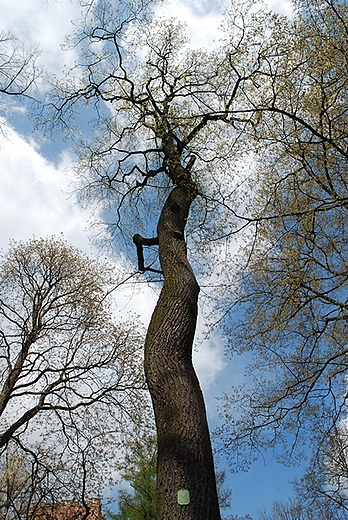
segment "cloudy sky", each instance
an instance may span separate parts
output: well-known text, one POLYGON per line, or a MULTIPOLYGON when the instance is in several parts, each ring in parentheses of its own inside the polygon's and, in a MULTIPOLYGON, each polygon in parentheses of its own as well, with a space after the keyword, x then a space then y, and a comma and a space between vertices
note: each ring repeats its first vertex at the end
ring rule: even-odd
MULTIPOLYGON (((33 132, 27 118, 25 106, 4 98, 6 105, 2 112, 1 120, 4 131, 0 137, 0 170, 1 174, 0 211, 1 228, 0 235, 0 249, 7 250, 10 239, 26 240, 33 236, 64 235, 69 242, 90 254, 99 254, 98 250, 91 245, 89 224, 91 219, 91 210, 80 208, 70 190, 73 177, 71 169, 72 154, 68 143, 51 143, 39 133, 33 132)), ((58 74, 65 68, 69 68, 77 57, 73 52, 66 53, 61 48, 65 35, 71 33, 73 21, 79 18, 81 8, 76 0, 0 0, 0 31, 9 31, 28 46, 38 44, 41 49, 41 60, 48 72, 58 74)), ((233 488, 232 512, 236 514, 254 514, 257 508, 270 508, 272 500, 286 498, 292 489, 288 482, 295 474, 279 466, 270 458, 266 463, 261 461, 254 465, 251 472, 228 476, 228 484, 233 488)), ((222 344, 216 336, 208 342, 203 341, 195 355, 195 363, 205 395, 211 424, 216 421, 216 396, 227 390, 232 371, 235 377, 242 376, 243 367, 238 365, 238 361, 231 367, 224 358, 222 344)), ((196 46, 212 47, 217 37, 224 2, 205 0, 183 0, 167 2, 161 14, 178 17, 186 22, 189 35, 196 46)), ((137 291, 131 299, 131 291, 124 292, 119 297, 121 312, 134 311, 140 314, 146 325, 155 304, 156 293, 144 287, 143 291, 137 291)), ((288 15, 291 11, 290 2, 269 0, 269 6, 288 15)))

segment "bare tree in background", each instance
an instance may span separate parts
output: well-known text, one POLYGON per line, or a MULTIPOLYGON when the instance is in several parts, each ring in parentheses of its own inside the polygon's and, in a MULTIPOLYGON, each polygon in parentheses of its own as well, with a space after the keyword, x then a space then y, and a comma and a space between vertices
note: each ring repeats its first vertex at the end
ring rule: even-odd
POLYGON ((29 98, 33 99, 33 92, 35 88, 37 80, 43 75, 42 67, 38 66, 38 58, 40 53, 38 47, 29 47, 20 42, 10 33, 0 32, 0 115, 4 114, 7 117, 11 117, 11 105, 9 106, 10 97, 21 98, 29 98))
POLYGON ((107 265, 91 259, 61 239, 33 239, 26 243, 14 243, 1 260, 0 291, 0 326, 1 348, 0 407, 1 425, 0 430, 1 466, 4 473, 12 465, 23 464, 23 471, 19 472, 26 481, 23 485, 16 484, 20 491, 26 490, 24 504, 20 512, 16 504, 19 500, 5 492, 1 481, 1 507, 10 502, 13 518, 24 519, 41 502, 75 498, 84 505, 87 496, 97 496, 111 477, 121 452, 125 436, 140 427, 147 419, 147 402, 144 386, 140 338, 136 323, 132 321, 116 323, 111 313, 111 300, 108 292, 118 281, 107 265), (28 481, 24 473, 33 479, 28 481))
POLYGON ((220 431, 226 450, 243 454, 236 462, 244 460, 243 455, 258 454, 260 450, 280 447, 281 456, 290 459, 311 443, 315 453, 321 451, 347 414, 347 257, 347 181, 348 165, 347 142, 347 86, 348 12, 346 3, 319 0, 314 2, 299 2, 299 9, 291 20, 282 22, 273 36, 274 55, 264 62, 260 79, 250 91, 251 110, 258 116, 253 132, 255 139, 255 174, 250 185, 250 195, 246 202, 254 212, 256 233, 237 258, 248 258, 247 270, 236 267, 238 285, 230 278, 230 293, 223 302, 223 311, 233 310, 225 322, 231 353, 254 352, 254 361, 250 368, 251 379, 244 389, 234 391, 226 399, 221 411, 227 421, 220 431))

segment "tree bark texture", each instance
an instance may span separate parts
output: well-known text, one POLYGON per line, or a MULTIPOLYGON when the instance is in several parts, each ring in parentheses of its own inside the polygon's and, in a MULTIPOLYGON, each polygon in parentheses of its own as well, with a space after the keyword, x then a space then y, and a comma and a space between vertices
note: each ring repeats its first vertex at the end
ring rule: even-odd
POLYGON ((212 452, 203 396, 192 362, 192 349, 196 326, 199 287, 187 257, 184 230, 191 203, 195 196, 193 184, 182 182, 172 190, 163 208, 158 225, 159 252, 161 265, 164 277, 164 284, 150 323, 145 346, 145 371, 155 413, 158 440, 157 501, 158 520, 220 520, 212 452), (178 503, 178 490, 189 490, 190 502, 184 505, 178 503))

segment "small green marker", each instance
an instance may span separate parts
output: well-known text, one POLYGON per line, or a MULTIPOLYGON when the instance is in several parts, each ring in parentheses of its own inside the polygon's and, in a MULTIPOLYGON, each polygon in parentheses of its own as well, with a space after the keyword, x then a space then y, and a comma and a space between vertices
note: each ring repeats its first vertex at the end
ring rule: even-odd
POLYGON ((188 505, 190 502, 190 497, 189 490, 184 489, 180 489, 178 492, 177 496, 178 504, 181 505, 188 505))

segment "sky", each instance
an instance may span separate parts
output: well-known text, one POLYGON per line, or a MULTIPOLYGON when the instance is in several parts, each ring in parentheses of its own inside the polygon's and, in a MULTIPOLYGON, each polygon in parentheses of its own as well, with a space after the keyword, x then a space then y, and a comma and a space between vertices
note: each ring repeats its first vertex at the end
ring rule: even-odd
MULTIPOLYGON (((3 100, 7 105, 0 116, 4 131, 0 137, 0 169, 1 179, 0 202, 0 249, 7 250, 10 240, 27 240, 34 236, 39 237, 63 234, 67 241, 91 255, 102 254, 90 239, 94 235, 89 225, 93 217, 91 209, 81 208, 72 192, 73 173, 72 168, 73 153, 68 143, 52 142, 39 132, 35 132, 28 120, 26 105, 7 99, 3 100)), ((10 32, 27 45, 39 45, 41 49, 41 61, 49 74, 59 74, 65 68, 69 68, 78 57, 74 51, 67 53, 60 47, 64 42, 65 35, 71 33, 73 21, 79 18, 81 9, 76 0, 0 0, 0 31, 10 32)), ((282 467, 270 457, 268 461, 260 461, 253 465, 250 472, 234 474, 227 473, 227 486, 232 488, 232 514, 256 516, 257 509, 270 509, 273 500, 286 499, 291 492, 289 481, 298 475, 298 471, 282 467)), ((216 397, 228 390, 231 377, 242 377, 243 363, 237 360, 233 366, 224 358, 223 346, 219 337, 212 336, 210 341, 202 341, 194 355, 194 361, 205 396, 210 425, 217 424, 216 397)), ((199 0, 181 0, 166 3, 160 13, 166 17, 174 16, 186 22, 188 34, 194 46, 211 48, 217 38, 223 5, 221 1, 199 0)), ((134 294, 131 288, 118 295, 118 304, 122 314, 131 311, 139 314, 146 326, 149 320, 156 301, 157 293, 145 285, 134 294)), ((284 14, 291 14, 291 3, 283 0, 277 2, 270 0, 269 6, 284 14)), ((225 467, 223 459, 219 464, 221 468, 225 467)), ((48 87, 43 83, 41 89, 48 87)))

